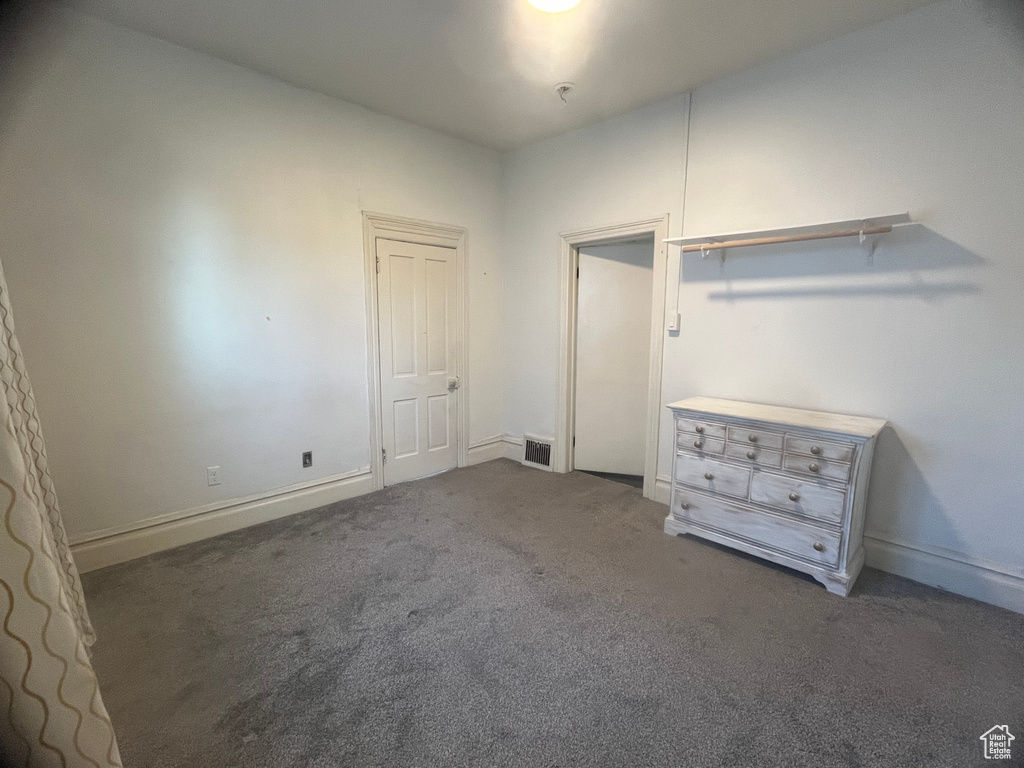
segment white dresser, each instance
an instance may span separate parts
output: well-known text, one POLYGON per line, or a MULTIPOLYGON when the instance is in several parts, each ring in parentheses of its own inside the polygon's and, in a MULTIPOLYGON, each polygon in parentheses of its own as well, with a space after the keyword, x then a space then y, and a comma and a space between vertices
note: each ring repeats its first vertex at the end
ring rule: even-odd
POLYGON ((807 573, 834 593, 847 596, 865 560, 862 542, 864 516, 875 438, 886 424, 884 420, 700 397, 670 404, 675 416, 675 446, 669 516, 665 520, 665 532, 674 535, 690 533, 807 573))

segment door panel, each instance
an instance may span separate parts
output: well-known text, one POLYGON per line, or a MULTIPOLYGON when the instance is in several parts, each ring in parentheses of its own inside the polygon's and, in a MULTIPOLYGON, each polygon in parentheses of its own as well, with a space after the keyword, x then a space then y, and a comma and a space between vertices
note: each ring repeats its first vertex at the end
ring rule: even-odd
POLYGON ((428 446, 430 450, 434 450, 448 447, 449 443, 448 416, 450 409, 448 403, 448 394, 428 397, 428 429, 429 441, 428 446))
POLYGON ((385 452, 384 481, 387 485, 454 468, 457 463, 457 391, 448 391, 449 380, 458 376, 455 366, 455 329, 453 324, 456 284, 454 249, 377 239, 376 247, 379 261, 378 300, 383 448, 385 452))
POLYGON ((579 253, 577 320, 574 469, 634 475, 644 475, 653 275, 654 243, 649 242, 580 248, 579 253))

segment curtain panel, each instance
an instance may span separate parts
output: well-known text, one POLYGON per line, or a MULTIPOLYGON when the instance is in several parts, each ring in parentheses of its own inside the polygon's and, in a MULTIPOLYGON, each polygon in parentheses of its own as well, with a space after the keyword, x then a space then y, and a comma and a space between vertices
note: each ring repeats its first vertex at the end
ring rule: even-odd
POLYGON ((0 266, 0 376, 4 396, 0 409, 4 427, 0 431, 0 765, 16 768, 65 768, 122 766, 114 730, 103 703, 87 649, 96 639, 86 608, 82 587, 70 550, 49 470, 35 400, 14 330, 7 285, 0 266))

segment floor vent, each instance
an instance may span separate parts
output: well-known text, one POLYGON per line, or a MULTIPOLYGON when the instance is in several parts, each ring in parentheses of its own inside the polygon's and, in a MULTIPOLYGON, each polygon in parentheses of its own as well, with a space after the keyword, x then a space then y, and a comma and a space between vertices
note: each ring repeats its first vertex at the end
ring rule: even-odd
POLYGON ((550 441, 546 441, 535 437, 526 436, 524 439, 524 455, 523 464, 551 471, 551 452, 552 446, 550 441))

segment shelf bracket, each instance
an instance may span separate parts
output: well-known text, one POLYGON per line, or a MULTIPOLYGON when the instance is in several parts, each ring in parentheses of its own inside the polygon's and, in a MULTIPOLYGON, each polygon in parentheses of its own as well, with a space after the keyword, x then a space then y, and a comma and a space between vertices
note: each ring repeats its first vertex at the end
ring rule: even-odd
POLYGON ((868 262, 869 265, 873 264, 874 256, 876 245, 876 240, 875 236, 866 234, 862 228, 859 233, 859 243, 864 247, 868 262))

